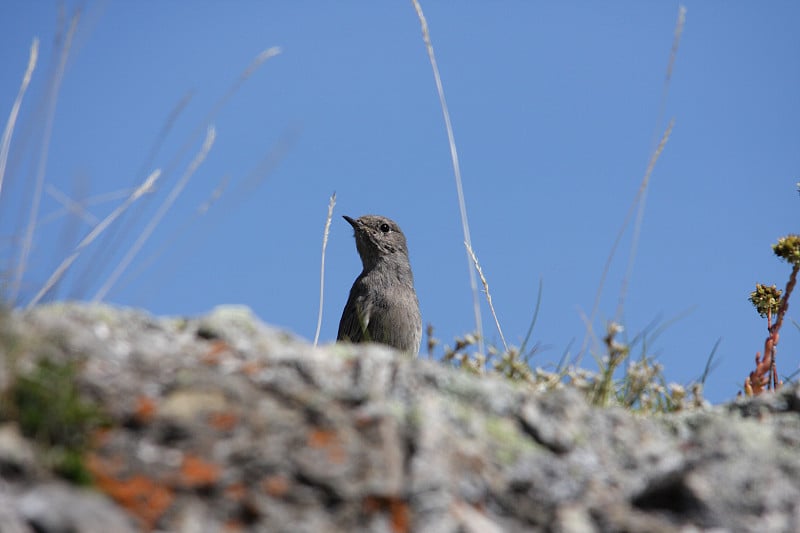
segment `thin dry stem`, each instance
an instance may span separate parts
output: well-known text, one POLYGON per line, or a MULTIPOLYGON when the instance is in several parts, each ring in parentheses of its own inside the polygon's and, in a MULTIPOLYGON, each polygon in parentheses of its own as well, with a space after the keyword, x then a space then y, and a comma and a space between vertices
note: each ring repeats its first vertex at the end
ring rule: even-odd
POLYGON ((669 133, 674 125, 674 118, 668 126, 668 132, 662 135, 661 140, 657 142, 660 127, 665 110, 669 92, 671 79, 685 23, 686 13, 686 8, 681 4, 673 35, 673 40, 663 85, 659 108, 653 132, 653 143, 654 147, 642 184, 634 201, 634 205, 638 202, 637 216, 634 225, 632 242, 626 272, 621 285, 616 320, 621 322, 628 283, 632 276, 633 268, 639 242, 645 207, 649 177, 669 135, 669 133))
MULTIPOLYGON (((222 97, 218 99, 210 110, 190 133, 187 138, 164 168, 165 180, 169 181, 176 168, 183 159, 188 150, 196 143, 203 132, 215 119, 218 114, 252 74, 267 60, 280 54, 282 50, 278 47, 272 47, 259 53, 241 73, 222 97)), ((170 114, 151 149, 145 164, 149 166, 151 160, 155 155, 180 114, 188 104, 192 96, 191 91, 183 97, 170 114)), ((93 259, 83 274, 84 286, 86 281, 100 276, 95 273, 98 266, 104 266, 109 262, 97 257, 109 257, 116 252, 122 238, 115 240, 98 248, 93 259)), ((128 235, 135 226, 142 211, 133 213, 119 231, 118 235, 128 235)), ((112 241, 109 233, 104 240, 112 241)))
MULTIPOLYGON (((580 319, 584 324, 586 328, 586 335, 591 338, 593 346, 599 347, 599 340, 596 335, 592 326, 593 320, 584 313, 580 308, 578 311, 580 319)), ((575 366, 577 366, 588 343, 585 337, 584 341, 584 345, 576 358, 575 366)), ((591 353, 599 367, 602 365, 601 359, 593 352, 591 353)))
MULTIPOLYGON (((121 240, 116 237, 127 235, 136 224, 143 211, 139 210, 125 220, 114 226, 111 231, 107 232, 86 263, 87 267, 83 271, 76 282, 76 287, 86 286, 90 281, 99 277, 98 273, 109 264, 111 259, 115 254, 121 240)), ((188 105, 193 95, 193 91, 188 91, 171 111, 151 146, 148 154, 143 163, 135 174, 132 186, 136 185, 137 179, 151 168, 156 157, 167 137, 176 123, 180 115, 188 105)), ((169 176, 169 168, 164 174, 169 176)))
MULTIPOLYGON (((433 72, 443 114, 448 137, 457 190, 457 194, 465 244, 471 248, 471 240, 457 151, 453 130, 441 80, 431 40, 427 22, 420 4, 418 0, 412 0, 415 9, 420 21, 423 39, 428 53, 433 72)), ((467 258, 470 278, 470 284, 473 296, 473 306, 480 353, 485 353, 483 338, 483 332, 477 283, 469 254, 467 258)))
MULTIPOLYGON (((183 157, 186 152, 196 141, 202 132, 203 128, 207 128, 227 103, 235 94, 249 77, 265 62, 269 59, 282 53, 280 47, 272 47, 259 53, 253 61, 245 68, 237 79, 220 99, 216 101, 213 107, 206 115, 196 128, 192 131, 187 140, 181 147, 169 164, 165 174, 170 174, 172 170, 183 157)), ((187 101, 185 96, 176 110, 176 113, 180 111, 187 101)), ((168 125, 175 115, 175 111, 168 120, 168 125)))
POLYGON ((48 102, 49 106, 46 116, 41 150, 37 166, 34 193, 31 205, 28 222, 22 242, 19 259, 14 275, 9 301, 13 304, 16 300, 22 285, 22 277, 27 268, 27 264, 32 247, 34 234, 41 200, 53 127, 58 96, 72 42, 79 20, 79 14, 75 14, 72 19, 63 44, 59 60, 52 83, 49 88, 48 102))
MULTIPOLYGON (((653 150, 644 177, 613 244, 603 269, 582 345, 576 357, 576 364, 579 364, 588 345, 589 339, 594 336, 592 330, 606 278, 617 249, 635 211, 637 212, 633 233, 632 244, 625 276, 623 278, 618 303, 617 316, 616 320, 621 322, 628 282, 631 276, 635 257, 638 246, 645 205, 646 193, 653 169, 671 133, 674 123, 674 118, 667 127, 660 140, 653 150)), ((680 6, 669 59, 655 128, 654 142, 660 126, 667 99, 673 69, 685 23, 686 11, 685 6, 680 6)))
POLYGON ((464 242, 465 246, 473 262, 474 266, 477 271, 483 285, 489 307, 504 347, 505 352, 508 353, 509 349, 501 327, 494 307, 491 294, 489 288, 488 283, 472 247, 468 243, 464 242))
POLYGON ((231 191, 231 197, 229 205, 233 206, 247 198, 252 197, 253 193, 268 176, 270 176, 296 142, 300 132, 299 128, 295 126, 289 126, 284 130, 279 138, 269 149, 265 155, 252 170, 248 173, 247 177, 239 182, 235 189, 231 191))
MULTIPOLYGON (((217 113, 221 110, 244 83, 261 65, 269 59, 278 55, 281 53, 281 48, 276 46, 265 50, 259 53, 256 57, 245 69, 221 99, 216 102, 214 106, 205 118, 201 125, 209 124, 213 120, 217 113)), ((200 132, 195 130, 193 137, 187 142, 192 143, 194 138, 200 132)))
MULTIPOLYGON (((81 203, 74 200, 54 186, 48 184, 45 188, 45 192, 56 201, 62 205, 66 212, 72 214, 90 225, 97 225, 100 220, 84 208, 84 204, 81 203)), ((44 219, 39 222, 40 227, 44 223, 44 219)))
POLYGON ((617 320, 622 320, 623 308, 628 286, 632 273, 640 236, 646 201, 646 195, 652 173, 656 163, 662 152, 671 134, 674 124, 674 118, 669 123, 666 130, 651 157, 641 184, 632 206, 638 204, 637 216, 634 225, 632 241, 626 273, 622 280, 620 290, 617 313, 617 320))
POLYGON ((314 346, 317 346, 321 328, 323 312, 324 292, 325 256, 334 207, 336 202, 336 193, 334 192, 331 196, 329 201, 326 221, 323 238, 321 259, 320 282, 319 308, 317 325, 314 340, 314 346))
POLYGON ((543 281, 541 277, 540 278, 536 304, 533 316, 527 332, 525 337, 521 345, 520 349, 520 353, 524 354, 529 341, 536 323, 541 306, 541 302, 543 289, 543 281))
POLYGON ((667 85, 671 78, 675 61, 683 31, 685 23, 687 9, 686 11, 686 6, 680 5, 679 10, 678 19, 675 26, 673 42, 666 74, 666 79, 667 85))
MULTIPOLYGON (((174 250, 188 228, 201 217, 205 216, 223 195, 231 178, 230 175, 225 174, 220 180, 218 184, 212 191, 208 198, 197 207, 193 215, 171 233, 169 237, 165 239, 158 249, 141 261, 136 270, 127 275, 117 286, 117 291, 122 290, 134 281, 151 266, 168 250, 174 250)), ((160 269, 159 274, 164 276, 165 269, 160 269)))
MULTIPOLYGON (((297 133, 293 128, 289 128, 258 164, 249 172, 245 178, 228 188, 228 183, 232 181, 228 175, 224 176, 220 183, 211 194, 208 200, 199 206, 194 215, 173 231, 169 238, 165 239, 160 248, 142 261, 137 269, 126 277, 123 283, 117 286, 119 290, 131 283, 153 264, 167 250, 173 251, 177 249, 174 245, 179 241, 184 244, 188 241, 183 238, 187 231, 198 218, 205 215, 216 203, 220 204, 215 210, 218 217, 224 216, 234 210, 237 205, 247 198, 251 198, 258 185, 265 180, 277 166, 293 144, 297 133), (224 192, 225 197, 224 202, 218 202, 222 197, 224 192)), ((173 261, 169 267, 162 265, 159 271, 159 277, 167 280, 177 267, 178 261, 173 261)))
POLYGON ((95 226, 92 230, 78 245, 70 255, 57 268, 35 296, 27 306, 28 310, 37 304, 52 288, 63 276, 66 271, 74 262, 82 251, 88 246, 112 223, 139 198, 146 193, 152 192, 154 185, 162 172, 157 169, 119 206, 102 221, 95 226))
POLYGON ((0 144, 0 194, 1 196, 10 147, 11 140, 21 105, 36 66, 38 55, 39 42, 38 38, 34 38, 30 49, 29 60, 20 88, 11 110, 0 144))
POLYGON ((145 243, 168 210, 169 210, 192 176, 203 162, 211 149, 217 135, 213 125, 208 128, 206 138, 200 151, 193 160, 180 180, 173 188, 158 210, 128 252, 93 298, 94 302, 102 300, 145 243))
POLYGON ((53 211, 40 219, 38 225, 41 227, 47 225, 71 212, 90 222, 90 224, 95 224, 99 222, 99 219, 86 210, 85 207, 100 204, 125 198, 131 194, 131 189, 118 190, 88 197, 77 202, 51 185, 47 185, 46 192, 64 206, 53 211), (80 210, 80 214, 75 212, 76 209, 80 210), (62 199, 58 198, 59 195, 63 195, 62 199))
POLYGON ((227 186, 230 181, 230 175, 224 175, 219 183, 204 202, 197 207, 196 212, 196 216, 204 216, 210 209, 222 196, 227 187, 227 186))

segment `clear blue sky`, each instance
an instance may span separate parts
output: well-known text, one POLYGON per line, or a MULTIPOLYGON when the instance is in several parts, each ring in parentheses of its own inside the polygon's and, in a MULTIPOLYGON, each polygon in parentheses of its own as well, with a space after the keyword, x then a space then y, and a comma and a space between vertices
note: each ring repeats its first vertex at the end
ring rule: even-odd
MULTIPOLYGON (((264 49, 280 45, 282 53, 263 64, 213 117, 217 139, 207 158, 106 299, 113 303, 142 307, 158 315, 195 315, 227 302, 248 305, 265 321, 312 339, 316 325, 321 241, 329 194, 338 193, 328 252, 322 341, 333 341, 349 287, 361 269, 351 231, 340 215, 384 214, 396 220, 407 235, 423 317, 446 344, 475 327, 453 172, 439 103, 417 16, 410 2, 199 2, 87 2, 57 100, 38 225, 19 301, 24 304, 92 226, 75 216, 58 215, 57 189, 77 201, 130 188, 157 167, 164 170, 158 190, 128 215, 120 242, 101 240, 85 251, 54 294, 59 298, 91 299, 147 224, 201 146, 208 115, 251 61, 264 49), (170 113, 190 90, 192 95, 152 160, 148 157, 170 113), (227 191, 204 217, 192 215, 227 175, 227 191), (265 172, 254 171, 278 144, 277 164, 265 172)), ((474 248, 486 274, 508 342, 519 345, 531 319, 540 277, 545 291, 533 339, 544 346, 534 361, 543 366, 557 361, 574 338, 573 353, 580 346, 606 258, 638 188, 656 137, 673 117, 676 126, 652 177, 625 309, 626 334, 633 336, 655 319, 666 321, 693 309, 648 346, 666 367, 667 378, 684 384, 699 375, 717 338, 722 339, 706 393, 714 403, 734 397, 763 343, 767 328, 746 299, 756 282, 785 285, 790 268, 773 257, 770 246, 779 236, 800 231, 800 127, 800 2, 686 2, 687 19, 663 116, 658 114, 679 3, 629 1, 602 5, 590 2, 424 3, 455 131, 474 248)), ((41 38, 40 60, 16 127, 0 208, 3 269, 21 245, 25 185, 35 182, 58 17, 58 2, 11 0, 0 4, 0 106, 4 125, 22 78, 33 36, 41 38)), ((629 228, 609 274, 595 327, 614 316, 631 245, 629 228)), ((790 323, 784 328, 778 353, 779 371, 788 375, 800 364, 800 332, 790 323)), ((120 200, 85 206, 99 220, 120 204, 120 200)), ((500 341, 483 300, 484 328, 489 341, 500 341)), ((797 321, 798 293, 788 315, 797 321)), ((66 2, 68 14, 81 2, 66 2)))

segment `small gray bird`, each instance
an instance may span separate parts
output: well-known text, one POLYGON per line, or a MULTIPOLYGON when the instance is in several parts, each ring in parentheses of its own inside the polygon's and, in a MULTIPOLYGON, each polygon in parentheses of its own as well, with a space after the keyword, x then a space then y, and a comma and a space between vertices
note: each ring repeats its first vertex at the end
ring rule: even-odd
POLYGON ((405 236, 395 222, 385 217, 373 215, 366 215, 356 219, 343 217, 354 229, 356 246, 364 268, 353 284, 339 324, 337 339, 356 343, 372 341, 382 343, 413 354, 418 355, 421 340, 422 324, 417 296, 415 292, 405 236))

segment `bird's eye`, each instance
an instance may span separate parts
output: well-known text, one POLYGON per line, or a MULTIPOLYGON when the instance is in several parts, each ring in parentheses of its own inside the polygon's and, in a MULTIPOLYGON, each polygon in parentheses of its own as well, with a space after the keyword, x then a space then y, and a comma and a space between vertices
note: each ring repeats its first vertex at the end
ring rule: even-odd
POLYGON ((382 223, 379 227, 380 230, 384 233, 388 233, 390 230, 390 226, 386 223, 382 223))

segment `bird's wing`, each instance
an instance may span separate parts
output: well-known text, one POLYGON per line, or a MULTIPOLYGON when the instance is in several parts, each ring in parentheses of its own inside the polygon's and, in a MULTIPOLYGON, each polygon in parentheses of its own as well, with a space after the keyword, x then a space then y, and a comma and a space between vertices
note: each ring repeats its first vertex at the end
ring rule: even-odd
POLYGON ((347 340, 354 343, 362 342, 366 342, 370 340, 368 329, 370 314, 370 310, 369 306, 364 307, 364 298, 356 297, 351 289, 349 297, 342 314, 337 335, 337 340, 347 340))

